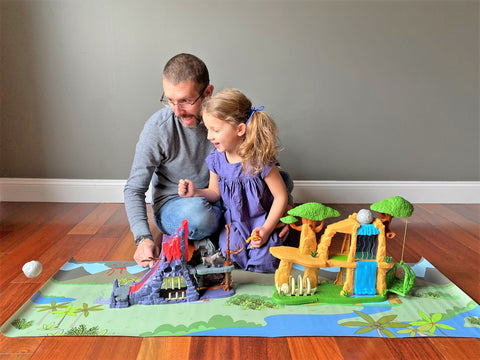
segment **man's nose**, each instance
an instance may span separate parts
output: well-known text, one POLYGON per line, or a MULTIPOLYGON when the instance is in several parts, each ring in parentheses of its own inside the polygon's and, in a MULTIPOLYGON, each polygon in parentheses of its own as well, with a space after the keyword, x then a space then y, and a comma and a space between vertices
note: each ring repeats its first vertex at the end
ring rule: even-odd
POLYGON ((176 116, 178 117, 178 116, 183 114, 184 113, 184 109, 179 105, 177 104, 173 104, 175 105, 170 105, 176 116))

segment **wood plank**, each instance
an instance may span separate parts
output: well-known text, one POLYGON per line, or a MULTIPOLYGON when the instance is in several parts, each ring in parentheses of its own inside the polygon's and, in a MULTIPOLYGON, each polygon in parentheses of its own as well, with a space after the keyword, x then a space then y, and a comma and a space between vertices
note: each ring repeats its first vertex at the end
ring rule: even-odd
POLYGON ((457 213, 462 217, 467 220, 475 222, 480 222, 480 208, 478 204, 443 204, 447 207, 451 209, 457 213))
POLYGON ((433 360, 438 359, 444 359, 444 358, 440 351, 437 350, 435 345, 431 342, 429 338, 419 338, 413 339, 403 338, 401 339, 389 339, 385 342, 390 351, 394 356, 395 358, 416 360, 431 359, 433 360))
POLYGON ((288 340, 289 349, 293 360, 314 359, 344 360, 344 358, 334 337, 289 337, 288 340))
MULTIPOLYGON (((95 337, 92 345, 86 355, 85 359, 135 359, 141 347, 143 340, 142 338, 134 337, 95 337)), ((158 358, 154 356, 148 359, 154 359, 158 358)))
POLYGON ((98 230, 95 235, 99 237, 104 237, 113 238, 111 237, 119 238, 123 237, 130 231, 125 209, 125 208, 122 204, 111 216, 98 230))
MULTIPOLYGON (((76 360, 95 359, 95 357, 87 357, 90 353, 90 348, 94 345, 97 340, 96 337, 67 337, 51 336, 49 337, 44 337, 37 349, 31 358, 33 360, 52 360, 61 359, 76 360)), ((113 352, 116 349, 109 349, 113 352)))
POLYGON ((147 338, 143 339, 141 346, 136 357, 136 360, 165 359, 189 359, 191 337, 158 337, 156 338, 147 338))
POLYGON ((463 359, 467 360, 476 359, 480 359, 480 339, 456 338, 448 338, 440 337, 442 338, 428 339, 432 344, 443 357, 447 360, 458 360, 463 359))
POLYGON ((420 205, 426 209, 433 216, 439 216, 443 218, 447 219, 452 223, 466 230, 471 232, 471 234, 477 238, 480 238, 480 212, 474 212, 473 217, 472 218, 463 216, 457 210, 459 205, 447 204, 430 204, 427 207, 420 205))
POLYGON ((132 233, 128 232, 118 243, 117 241, 117 246, 113 248, 111 252, 107 254, 105 260, 115 261, 119 260, 124 261, 133 261, 133 257, 136 247, 133 237, 132 233))
POLYGON ((22 342, 17 338, 10 338, 2 335, 0 338, 0 359, 2 360, 11 358, 12 359, 16 358, 23 359, 30 359, 33 354, 44 339, 41 337, 32 337, 22 338, 22 342))
MULTIPOLYGON (((130 230, 126 230, 123 234, 117 247, 113 248, 112 251, 105 260, 109 260, 114 261, 118 260, 127 261, 133 261, 133 257, 136 247, 133 237, 133 235, 130 230)), ((161 246, 162 236, 161 232, 156 227, 153 221, 153 214, 151 212, 147 212, 149 220, 150 230, 154 238, 155 242, 161 246)), ((128 223, 125 216, 125 221, 128 223)))
POLYGON ((97 206, 93 211, 72 229, 70 230, 69 235, 91 235, 96 234, 98 230, 122 205, 118 204, 114 204, 102 203, 97 206))
MULTIPOLYGON (((1 220, 2 223, 1 228, 9 233, 2 237, 0 244, 0 252, 9 252, 23 242, 29 241, 29 237, 43 229, 43 228, 52 224, 54 218, 63 214, 69 213, 74 207, 80 211, 77 205, 72 204, 58 203, 60 204, 37 203, 28 207, 21 207, 16 216, 3 218, 1 220)), ((12 209, 12 203, 0 203, 0 209, 12 209)), ((82 207, 82 213, 86 215, 90 209, 82 207)), ((58 221, 64 223, 63 218, 58 221)))
POLYGON ((289 344, 286 337, 271 338, 261 337, 239 337, 239 349, 238 353, 239 359, 245 360, 246 356, 251 359, 261 359, 284 360, 291 360, 292 358, 290 352, 289 344))
POLYGON ((436 208, 430 207, 427 208, 423 207, 416 207, 425 210, 419 215, 424 223, 432 225, 431 229, 437 232, 452 241, 453 240, 458 241, 463 246, 476 253, 478 256, 480 247, 479 247, 478 242, 480 231, 480 223, 478 223, 467 221, 460 221, 460 219, 455 219, 453 213, 447 213, 446 207, 434 204, 438 210, 437 211, 437 215, 431 212, 436 208))
POLYGON ((94 236, 89 238, 84 244, 76 253, 74 256, 75 260, 80 261, 105 261, 116 247, 117 247, 119 243, 119 239, 115 238, 110 238, 98 237, 94 236))
MULTIPOLYGON (((84 245, 76 254, 74 258, 78 261, 117 260, 112 258, 112 255, 123 242, 123 239, 131 236, 124 206, 120 206, 110 217, 106 222, 99 227, 97 231, 84 245)), ((130 245, 126 248, 134 250, 130 245)), ((133 253, 129 256, 133 258, 133 253)))
POLYGON ((380 359, 385 360, 395 359, 394 355, 390 351, 384 339, 378 338, 347 337, 335 337, 335 341, 344 359, 347 360, 380 359))
POLYGON ((37 206, 33 207, 28 203, 24 202, 20 203, 16 202, 2 202, 2 206, 0 208, 0 230, 15 230, 17 231, 23 226, 33 223, 35 219, 39 219, 39 215, 44 215, 44 219, 48 220, 51 215, 45 212, 39 214, 37 210, 38 206, 42 206, 47 211, 49 207, 49 203, 39 203, 37 206))
POLYGON ((2 360, 26 360, 31 359, 32 355, 33 354, 3 354, 1 355, 0 355, 2 360))
MULTIPOLYGON (((194 360, 204 360, 219 358, 219 354, 223 358, 231 360, 244 360, 253 354, 244 351, 240 346, 240 338, 236 337, 192 337, 190 342, 189 359, 194 360)), ((251 338, 252 341, 255 341, 255 338, 251 338)))

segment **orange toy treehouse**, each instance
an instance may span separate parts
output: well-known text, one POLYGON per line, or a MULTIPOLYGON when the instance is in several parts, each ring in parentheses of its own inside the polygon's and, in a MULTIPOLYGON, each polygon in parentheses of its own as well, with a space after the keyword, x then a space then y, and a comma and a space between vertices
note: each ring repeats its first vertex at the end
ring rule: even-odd
POLYGON ((296 207, 288 212, 289 216, 282 218, 281 221, 290 225, 293 229, 301 231, 299 248, 283 246, 270 248, 270 252, 281 261, 275 275, 275 292, 273 298, 275 302, 285 304, 295 304, 319 302, 346 303, 373 302, 385 300, 391 284, 406 281, 413 286, 413 280, 411 276, 407 279, 399 279, 387 272, 391 269, 397 270, 397 266, 389 262, 391 258, 387 256, 387 240, 396 236, 388 229, 392 217, 409 217, 414 207, 402 197, 394 197, 372 205, 371 209, 378 212, 380 218, 374 218, 370 210, 363 209, 343 220, 329 225, 317 244, 316 234, 322 230, 326 218, 339 216, 338 211, 318 203, 307 203, 296 207), (333 284, 318 284, 318 269, 336 267, 340 269, 333 284), (293 264, 304 266, 303 276, 299 275, 297 281, 291 275, 293 264), (343 234, 343 241, 340 247, 331 247, 335 234, 343 234), (302 219, 302 226, 295 225, 298 216, 302 219), (335 252, 331 248, 341 249, 335 252))

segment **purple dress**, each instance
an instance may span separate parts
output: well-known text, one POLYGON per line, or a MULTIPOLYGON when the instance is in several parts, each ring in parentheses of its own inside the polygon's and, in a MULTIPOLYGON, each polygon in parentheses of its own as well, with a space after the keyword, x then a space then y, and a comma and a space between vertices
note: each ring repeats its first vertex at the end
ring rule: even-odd
MULTIPOLYGON (((244 247, 243 252, 230 256, 235 265, 245 270, 268 273, 274 273, 280 261, 269 253, 269 247, 282 245, 282 241, 279 237, 277 230, 273 231, 266 244, 259 248, 249 249, 250 244, 245 242, 251 235, 253 229, 263 225, 273 202, 273 197, 267 185, 263 179, 269 174, 274 165, 264 167, 261 172, 252 176, 243 172, 241 163, 229 164, 224 153, 219 153, 215 148, 206 159, 207 164, 210 170, 218 175, 220 192, 223 206, 225 223, 231 224, 230 233, 230 249, 235 250, 244 247)), ((224 254, 226 247, 226 228, 220 232, 219 244, 224 254)))

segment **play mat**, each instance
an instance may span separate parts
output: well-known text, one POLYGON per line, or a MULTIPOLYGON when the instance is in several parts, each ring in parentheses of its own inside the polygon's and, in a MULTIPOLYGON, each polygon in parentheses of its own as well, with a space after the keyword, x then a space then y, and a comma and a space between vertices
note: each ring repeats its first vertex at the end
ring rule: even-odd
MULTIPOLYGON (((130 261, 81 262, 71 259, 0 328, 1 332, 8 337, 61 336, 185 336, 259 336, 268 337, 291 336, 351 336, 400 338, 407 337, 442 336, 480 338, 480 306, 423 258, 418 264, 410 264, 416 275, 415 285, 406 297, 390 294, 386 302, 342 305, 318 303, 301 305, 279 305, 272 302, 274 275, 253 273, 236 270, 232 272, 235 294, 230 297, 200 300, 192 302, 156 305, 137 305, 118 309, 109 307, 113 281, 117 278, 120 285, 140 280, 147 270, 130 261)), ((332 281, 338 268, 319 272, 319 283, 332 281)))

